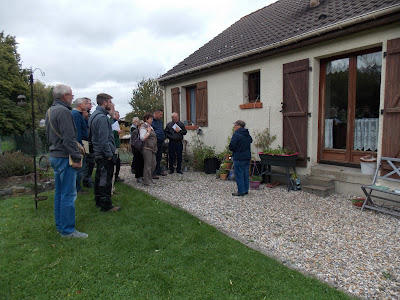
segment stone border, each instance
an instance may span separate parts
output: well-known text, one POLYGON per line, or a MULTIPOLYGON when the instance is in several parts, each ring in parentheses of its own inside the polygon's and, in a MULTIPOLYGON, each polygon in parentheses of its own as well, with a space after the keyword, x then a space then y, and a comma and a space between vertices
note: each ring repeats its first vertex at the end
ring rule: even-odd
MULTIPOLYGON (((35 192, 32 188, 20 186, 13 186, 6 188, 0 189, 0 199, 4 199, 10 197, 16 197, 24 195, 32 194, 35 192)), ((41 193, 45 191, 53 190, 55 187, 55 180, 53 179, 46 182, 37 184, 37 193, 41 193)))

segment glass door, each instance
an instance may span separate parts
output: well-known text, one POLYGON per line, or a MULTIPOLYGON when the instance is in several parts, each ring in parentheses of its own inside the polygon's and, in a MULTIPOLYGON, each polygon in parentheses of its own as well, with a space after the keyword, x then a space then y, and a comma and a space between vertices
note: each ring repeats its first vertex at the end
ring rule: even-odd
POLYGON ((382 53, 380 49, 373 49, 372 51, 360 53, 348 56, 329 59, 321 62, 321 103, 322 110, 320 115, 322 116, 321 125, 320 160, 353 164, 359 164, 359 157, 377 152, 378 135, 381 73, 382 59, 382 53))

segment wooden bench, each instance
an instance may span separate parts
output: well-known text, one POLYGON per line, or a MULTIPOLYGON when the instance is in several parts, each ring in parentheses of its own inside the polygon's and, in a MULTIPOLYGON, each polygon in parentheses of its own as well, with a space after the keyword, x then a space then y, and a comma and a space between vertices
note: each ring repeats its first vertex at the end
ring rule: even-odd
POLYGON ((363 191, 366 196, 366 200, 365 200, 361 210, 367 208, 397 216, 400 216, 400 206, 398 210, 396 207, 388 206, 384 204, 375 202, 371 199, 381 199, 386 201, 392 203, 400 204, 400 158, 381 157, 378 163, 376 171, 371 185, 362 185, 361 187, 363 191), (382 164, 384 164, 386 169, 390 169, 388 173, 384 175, 379 175, 382 170, 382 164), (388 187, 383 184, 389 184, 389 181, 393 183, 398 187, 388 187))

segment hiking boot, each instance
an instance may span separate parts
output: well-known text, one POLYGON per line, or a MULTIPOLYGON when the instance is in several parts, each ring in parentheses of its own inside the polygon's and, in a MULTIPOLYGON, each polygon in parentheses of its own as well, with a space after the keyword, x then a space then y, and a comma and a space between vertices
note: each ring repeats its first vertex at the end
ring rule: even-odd
POLYGON ((243 196, 246 194, 242 193, 232 193, 232 196, 243 196))
POLYGON ((95 185, 91 182, 87 182, 83 183, 83 186, 89 188, 93 188, 94 186, 95 185))
POLYGON ((143 183, 143 179, 141 178, 136 178, 137 183, 143 183))
POLYGON ((121 207, 117 206, 113 207, 110 209, 105 211, 112 212, 117 212, 121 210, 121 207))
POLYGON ((116 179, 115 177, 115 182, 124 182, 124 179, 122 179, 118 177, 116 179))
POLYGON ((87 238, 88 236, 88 234, 87 233, 83 233, 76 230, 75 231, 69 234, 64 234, 66 235, 61 234, 61 237, 64 238, 87 238))
POLYGON ((159 179, 159 176, 154 175, 152 178, 155 179, 159 179))

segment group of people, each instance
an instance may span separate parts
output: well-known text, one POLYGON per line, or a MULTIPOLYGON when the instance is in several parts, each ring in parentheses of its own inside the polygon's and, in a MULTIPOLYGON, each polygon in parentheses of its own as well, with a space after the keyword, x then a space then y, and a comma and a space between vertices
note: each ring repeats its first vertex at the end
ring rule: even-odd
POLYGON ((168 145, 169 159, 169 173, 173 174, 175 170, 174 166, 176 158, 176 172, 183 175, 182 166, 183 139, 187 132, 184 124, 179 119, 179 115, 174 112, 171 117, 172 121, 168 123, 164 130, 162 121, 163 115, 163 110, 156 110, 154 114, 146 113, 141 121, 138 117, 133 117, 131 129, 131 144, 138 136, 143 143, 143 150, 132 147, 133 158, 131 168, 138 183, 142 183, 147 186, 156 183, 153 179, 159 179, 159 177, 168 175, 162 171, 161 164, 164 142, 167 137, 169 141, 168 145))

